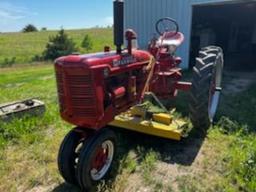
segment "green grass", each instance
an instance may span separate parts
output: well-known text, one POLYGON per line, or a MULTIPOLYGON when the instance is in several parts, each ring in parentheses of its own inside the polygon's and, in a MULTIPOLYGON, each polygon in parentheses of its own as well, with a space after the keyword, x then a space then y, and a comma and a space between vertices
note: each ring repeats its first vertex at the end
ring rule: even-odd
MULTIPOLYGON (((255 113, 256 86, 254 85, 246 91, 240 94, 223 98, 223 103, 220 110, 220 120, 209 132, 207 137, 202 141, 193 135, 179 143, 129 132, 119 132, 120 149, 116 166, 116 171, 111 181, 97 186, 100 191, 123 191, 127 189, 134 191, 145 188, 149 188, 153 191, 182 191, 186 192, 201 191, 226 191, 230 192, 243 191, 256 191, 256 158, 255 113), (168 169, 158 170, 160 163, 168 163, 167 167, 177 165, 178 174, 174 172, 167 175, 168 169), (199 160, 187 160, 195 153, 199 160)), ((33 97, 39 98, 45 102, 47 111, 43 118, 26 118, 7 124, 0 123, 0 191, 28 191, 33 188, 40 191, 40 187, 45 187, 50 191, 77 191, 73 187, 62 185, 63 181, 58 172, 56 160, 58 148, 64 136, 72 127, 61 120, 59 116, 54 71, 52 65, 40 65, 38 66, 15 67, 0 70, 0 99, 1 103, 33 97)), ((184 100, 179 100, 182 109, 184 104, 184 100)))
MULTIPOLYGON (((0 64, 4 63, 5 60, 8 59, 10 60, 15 57, 16 59, 15 63, 20 64, 26 64, 32 62, 32 58, 36 55, 41 55, 45 48, 48 41, 49 37, 57 34, 57 31, 39 31, 41 32, 25 33, 0 33, 0 64)), ((92 39, 93 43, 93 47, 91 52, 95 52, 102 51, 105 45, 113 45, 112 38, 112 28, 100 28, 98 29, 93 29, 71 30, 67 30, 68 35, 73 39, 77 46, 77 47, 81 47, 82 41, 85 35, 88 34, 92 39)), ((81 48, 80 49, 81 53, 85 51, 81 48)))
POLYGON ((53 177, 58 178, 56 166, 56 153, 61 139, 70 127, 59 118, 58 111, 55 84, 55 78, 53 72, 53 68, 50 64, 45 66, 35 67, 26 67, 21 70, 11 69, 0 72, 0 99, 1 103, 8 102, 19 99, 30 98, 37 97, 45 102, 47 111, 43 118, 25 118, 20 120, 16 120, 8 124, 0 123, 0 138, 1 144, 0 167, 0 176, 2 179, 0 186, 0 191, 17 191, 19 186, 24 186, 24 190, 30 188, 48 180, 49 173, 53 179, 53 177), (47 165, 43 169, 42 165, 47 165))
POLYGON ((140 167, 141 165, 141 171, 143 174, 143 178, 147 184, 154 182, 155 178, 152 177, 151 173, 155 170, 157 161, 159 159, 158 156, 159 156, 155 150, 150 149, 149 151, 144 151, 146 150, 142 147, 143 148, 139 148, 138 151, 139 154, 144 154, 141 158, 140 167))
MULTIPOLYGON (((222 99, 218 116, 218 121, 209 132, 207 137, 214 146, 210 150, 212 155, 216 149, 219 155, 217 161, 219 165, 210 165, 219 172, 217 175, 221 177, 216 176, 211 183, 204 183, 205 178, 208 178, 208 174, 204 172, 200 175, 194 176, 193 177, 189 176, 182 177, 180 183, 180 191, 225 191, 229 192, 244 191, 256 191, 256 121, 255 117, 256 113, 256 99, 256 84, 252 84, 247 90, 235 95, 226 95, 222 99)), ((211 159, 205 158, 205 163, 209 166, 211 159)), ((180 100, 179 106, 184 110, 184 104, 180 100)), ((204 171, 209 171, 208 169, 204 171)), ((216 170, 211 170, 215 172, 216 170)), ((210 158, 213 158, 209 155, 210 158)))
POLYGON ((256 126, 256 118, 254 118, 254 117, 256 110, 256 96, 255 98, 256 92, 256 84, 254 84, 247 90, 234 96, 229 96, 229 98, 226 98, 222 105, 223 106, 220 111, 220 115, 224 115, 229 117, 233 120, 237 122, 241 125, 244 125, 248 131, 255 131, 256 129, 255 124, 256 126))

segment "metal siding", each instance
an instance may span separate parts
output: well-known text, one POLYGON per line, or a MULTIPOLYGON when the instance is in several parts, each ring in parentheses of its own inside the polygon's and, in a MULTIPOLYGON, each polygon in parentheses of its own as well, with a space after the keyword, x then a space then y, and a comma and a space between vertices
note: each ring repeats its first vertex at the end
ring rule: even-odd
POLYGON ((219 3, 224 3, 229 2, 240 1, 242 0, 189 0, 190 2, 190 4, 204 4, 219 3))
MULTIPOLYGON (((177 20, 180 24, 180 29, 188 40, 190 30, 189 29, 188 25, 190 24, 186 22, 186 20, 190 22, 190 15, 191 11, 189 11, 189 5, 188 0, 129 0, 125 0, 125 27, 134 29, 138 34, 138 38, 139 44, 141 48, 146 48, 149 41, 155 32, 155 24, 157 20, 163 17, 171 17, 177 20)), ((182 67, 186 67, 188 62, 189 43, 188 41, 182 45, 179 49, 178 53, 183 59, 183 63, 182 67)))
POLYGON ((217 3, 237 1, 238 0, 125 0, 125 27, 134 29, 138 34, 139 39, 138 40, 141 48, 146 48, 149 41, 155 32, 155 24, 158 19, 162 17, 171 17, 177 20, 180 26, 180 30, 185 36, 185 42, 178 50, 177 54, 183 58, 183 62, 181 67, 188 68, 189 64, 189 58, 190 38, 192 18, 192 5, 204 4, 211 3, 217 3))

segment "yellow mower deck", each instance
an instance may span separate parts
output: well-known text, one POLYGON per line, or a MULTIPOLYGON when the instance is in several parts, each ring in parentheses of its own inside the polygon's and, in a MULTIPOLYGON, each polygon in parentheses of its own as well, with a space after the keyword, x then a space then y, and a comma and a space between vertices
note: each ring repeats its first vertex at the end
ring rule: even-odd
POLYGON ((173 119, 172 115, 165 113, 158 114, 154 114, 152 120, 146 120, 142 117, 132 115, 131 110, 128 111, 117 116, 116 116, 114 121, 109 124, 109 125, 134 131, 151 135, 156 136, 174 140, 181 140, 184 134, 184 129, 187 128, 188 123, 180 119, 178 120, 173 120, 173 119), (170 121, 170 124, 166 123, 170 121))

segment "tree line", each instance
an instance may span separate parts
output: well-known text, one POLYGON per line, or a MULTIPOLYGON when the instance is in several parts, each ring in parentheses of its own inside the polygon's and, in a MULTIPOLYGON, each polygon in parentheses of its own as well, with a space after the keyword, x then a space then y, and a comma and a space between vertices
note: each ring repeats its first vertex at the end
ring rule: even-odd
MULTIPOLYGON (((49 37, 49 42, 48 42, 44 51, 41 55, 35 55, 33 59, 33 61, 53 60, 59 57, 71 54, 77 51, 78 51, 78 49, 75 44, 71 38, 69 38, 67 33, 65 33, 64 29, 61 29, 56 36, 53 36, 49 37)), ((85 49, 87 52, 93 49, 93 43, 91 37, 87 34, 86 34, 83 39, 81 43, 81 47, 85 49)), ((22 32, 26 33, 33 32, 37 32, 38 30, 34 25, 30 24, 27 24, 22 30, 22 32)), ((46 31, 48 29, 44 27, 40 30, 42 31, 46 31)))
MULTIPOLYGON (((64 29, 60 29, 57 34, 53 36, 50 36, 47 44, 46 45, 45 49, 39 56, 38 54, 33 56, 32 61, 35 62, 54 60, 59 57, 69 55, 71 54, 79 51, 79 47, 81 47, 87 52, 89 52, 93 47, 93 42, 91 37, 87 34, 86 34, 81 42, 80 46, 78 46, 74 43, 73 39, 71 39, 65 31, 64 29)), ((5 58, 0 64, 0 68, 5 67, 9 67, 13 66, 16 62, 16 57, 12 57, 14 58, 5 58)), ((22 29, 22 32, 26 33, 33 32, 38 32, 38 29, 33 25, 29 24, 22 29)), ((42 31, 46 31, 48 29, 44 27, 40 30, 42 31)))

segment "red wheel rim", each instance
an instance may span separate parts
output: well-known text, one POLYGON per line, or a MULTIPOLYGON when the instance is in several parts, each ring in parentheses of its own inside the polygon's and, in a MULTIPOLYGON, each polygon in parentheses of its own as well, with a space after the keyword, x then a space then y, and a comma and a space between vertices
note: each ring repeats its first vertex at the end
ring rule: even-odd
POLYGON ((107 172, 108 171, 113 159, 114 153, 114 145, 112 141, 108 140, 104 142, 99 146, 97 148, 95 154, 92 160, 90 170, 91 178, 96 181, 97 181, 103 178, 107 172))

